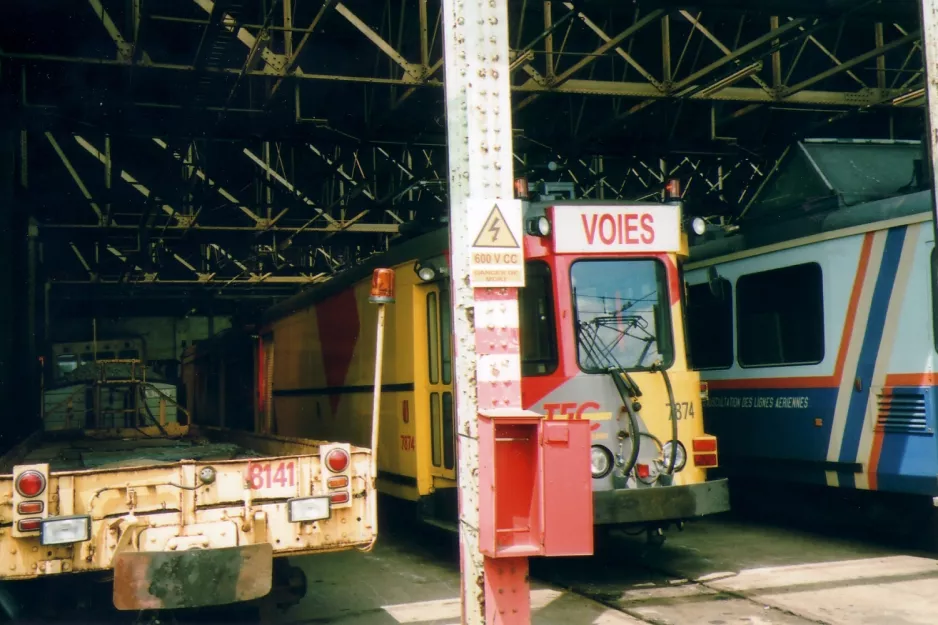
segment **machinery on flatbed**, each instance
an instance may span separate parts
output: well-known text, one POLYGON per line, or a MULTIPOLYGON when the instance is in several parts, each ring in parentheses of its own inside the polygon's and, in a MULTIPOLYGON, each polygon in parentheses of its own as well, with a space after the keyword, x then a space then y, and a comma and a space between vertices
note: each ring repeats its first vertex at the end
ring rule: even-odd
MULTIPOLYGON (((176 402, 176 386, 147 376, 140 360, 98 360, 77 368, 43 391, 43 427, 0 459, 0 582, 94 572, 113 579, 113 603, 118 610, 169 609, 229 604, 263 597, 271 591, 275 578, 306 588, 298 569, 278 566, 289 556, 350 549, 370 550, 377 537, 377 516, 371 450, 346 443, 267 435, 190 423, 189 412, 176 402)), ((0 604, 12 617, 13 607, 0 604)))

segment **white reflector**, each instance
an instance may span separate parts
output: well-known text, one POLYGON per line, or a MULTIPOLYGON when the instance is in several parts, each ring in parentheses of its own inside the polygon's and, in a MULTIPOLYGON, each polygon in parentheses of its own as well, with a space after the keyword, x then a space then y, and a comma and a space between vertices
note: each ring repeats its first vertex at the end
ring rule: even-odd
POLYGON ((71 517, 51 517, 42 521, 41 528, 41 545, 57 545, 77 543, 90 540, 91 532, 91 516, 73 516, 71 517))
POLYGON ((289 521, 294 523, 320 520, 329 518, 331 514, 330 503, 329 497, 310 497, 304 498, 292 499, 288 501, 288 513, 289 521))

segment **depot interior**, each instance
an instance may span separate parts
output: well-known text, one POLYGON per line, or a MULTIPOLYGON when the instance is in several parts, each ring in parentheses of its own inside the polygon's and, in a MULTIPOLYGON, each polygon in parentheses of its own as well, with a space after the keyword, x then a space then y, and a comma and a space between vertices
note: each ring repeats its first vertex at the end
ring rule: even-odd
MULTIPOLYGON (((37 428, 43 381, 90 358, 139 357, 169 382, 178 381, 182 351, 228 328, 245 326, 277 301, 330 279, 398 241, 447 222, 449 206, 440 3, 432 0, 331 3, 311 0, 47 1, 13 0, 0 6, 0 199, 0 401, 15 418, 2 419, 2 444, 6 449, 37 428)), ((513 0, 509 2, 515 169, 519 191, 605 201, 661 201, 669 179, 679 179, 686 217, 706 221, 692 236, 716 236, 708 231, 758 227, 759 217, 791 210, 849 211, 852 204, 929 183, 919 3, 914 0, 865 1, 707 0, 545 2, 513 0)))

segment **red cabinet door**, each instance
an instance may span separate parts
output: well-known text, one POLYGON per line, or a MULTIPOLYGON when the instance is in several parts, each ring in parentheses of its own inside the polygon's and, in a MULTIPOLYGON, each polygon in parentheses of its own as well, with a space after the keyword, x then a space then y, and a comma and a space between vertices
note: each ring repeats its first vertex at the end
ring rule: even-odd
POLYGON ((590 455, 591 434, 589 420, 570 420, 566 421, 542 421, 542 452, 544 547, 544 555, 549 556, 593 555, 593 509, 590 455))

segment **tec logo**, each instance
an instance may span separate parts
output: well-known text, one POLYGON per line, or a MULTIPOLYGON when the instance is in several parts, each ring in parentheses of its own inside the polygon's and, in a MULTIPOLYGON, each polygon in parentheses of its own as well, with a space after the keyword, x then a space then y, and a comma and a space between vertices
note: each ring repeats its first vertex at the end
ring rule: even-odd
POLYGON ((591 424, 590 431, 597 431, 600 427, 599 421, 611 419, 611 413, 607 412, 597 412, 601 405, 594 401, 588 401, 581 403, 572 402, 550 403, 543 404, 543 409, 546 413, 547 420, 568 420, 572 419, 576 420, 585 419, 596 422, 591 424))

